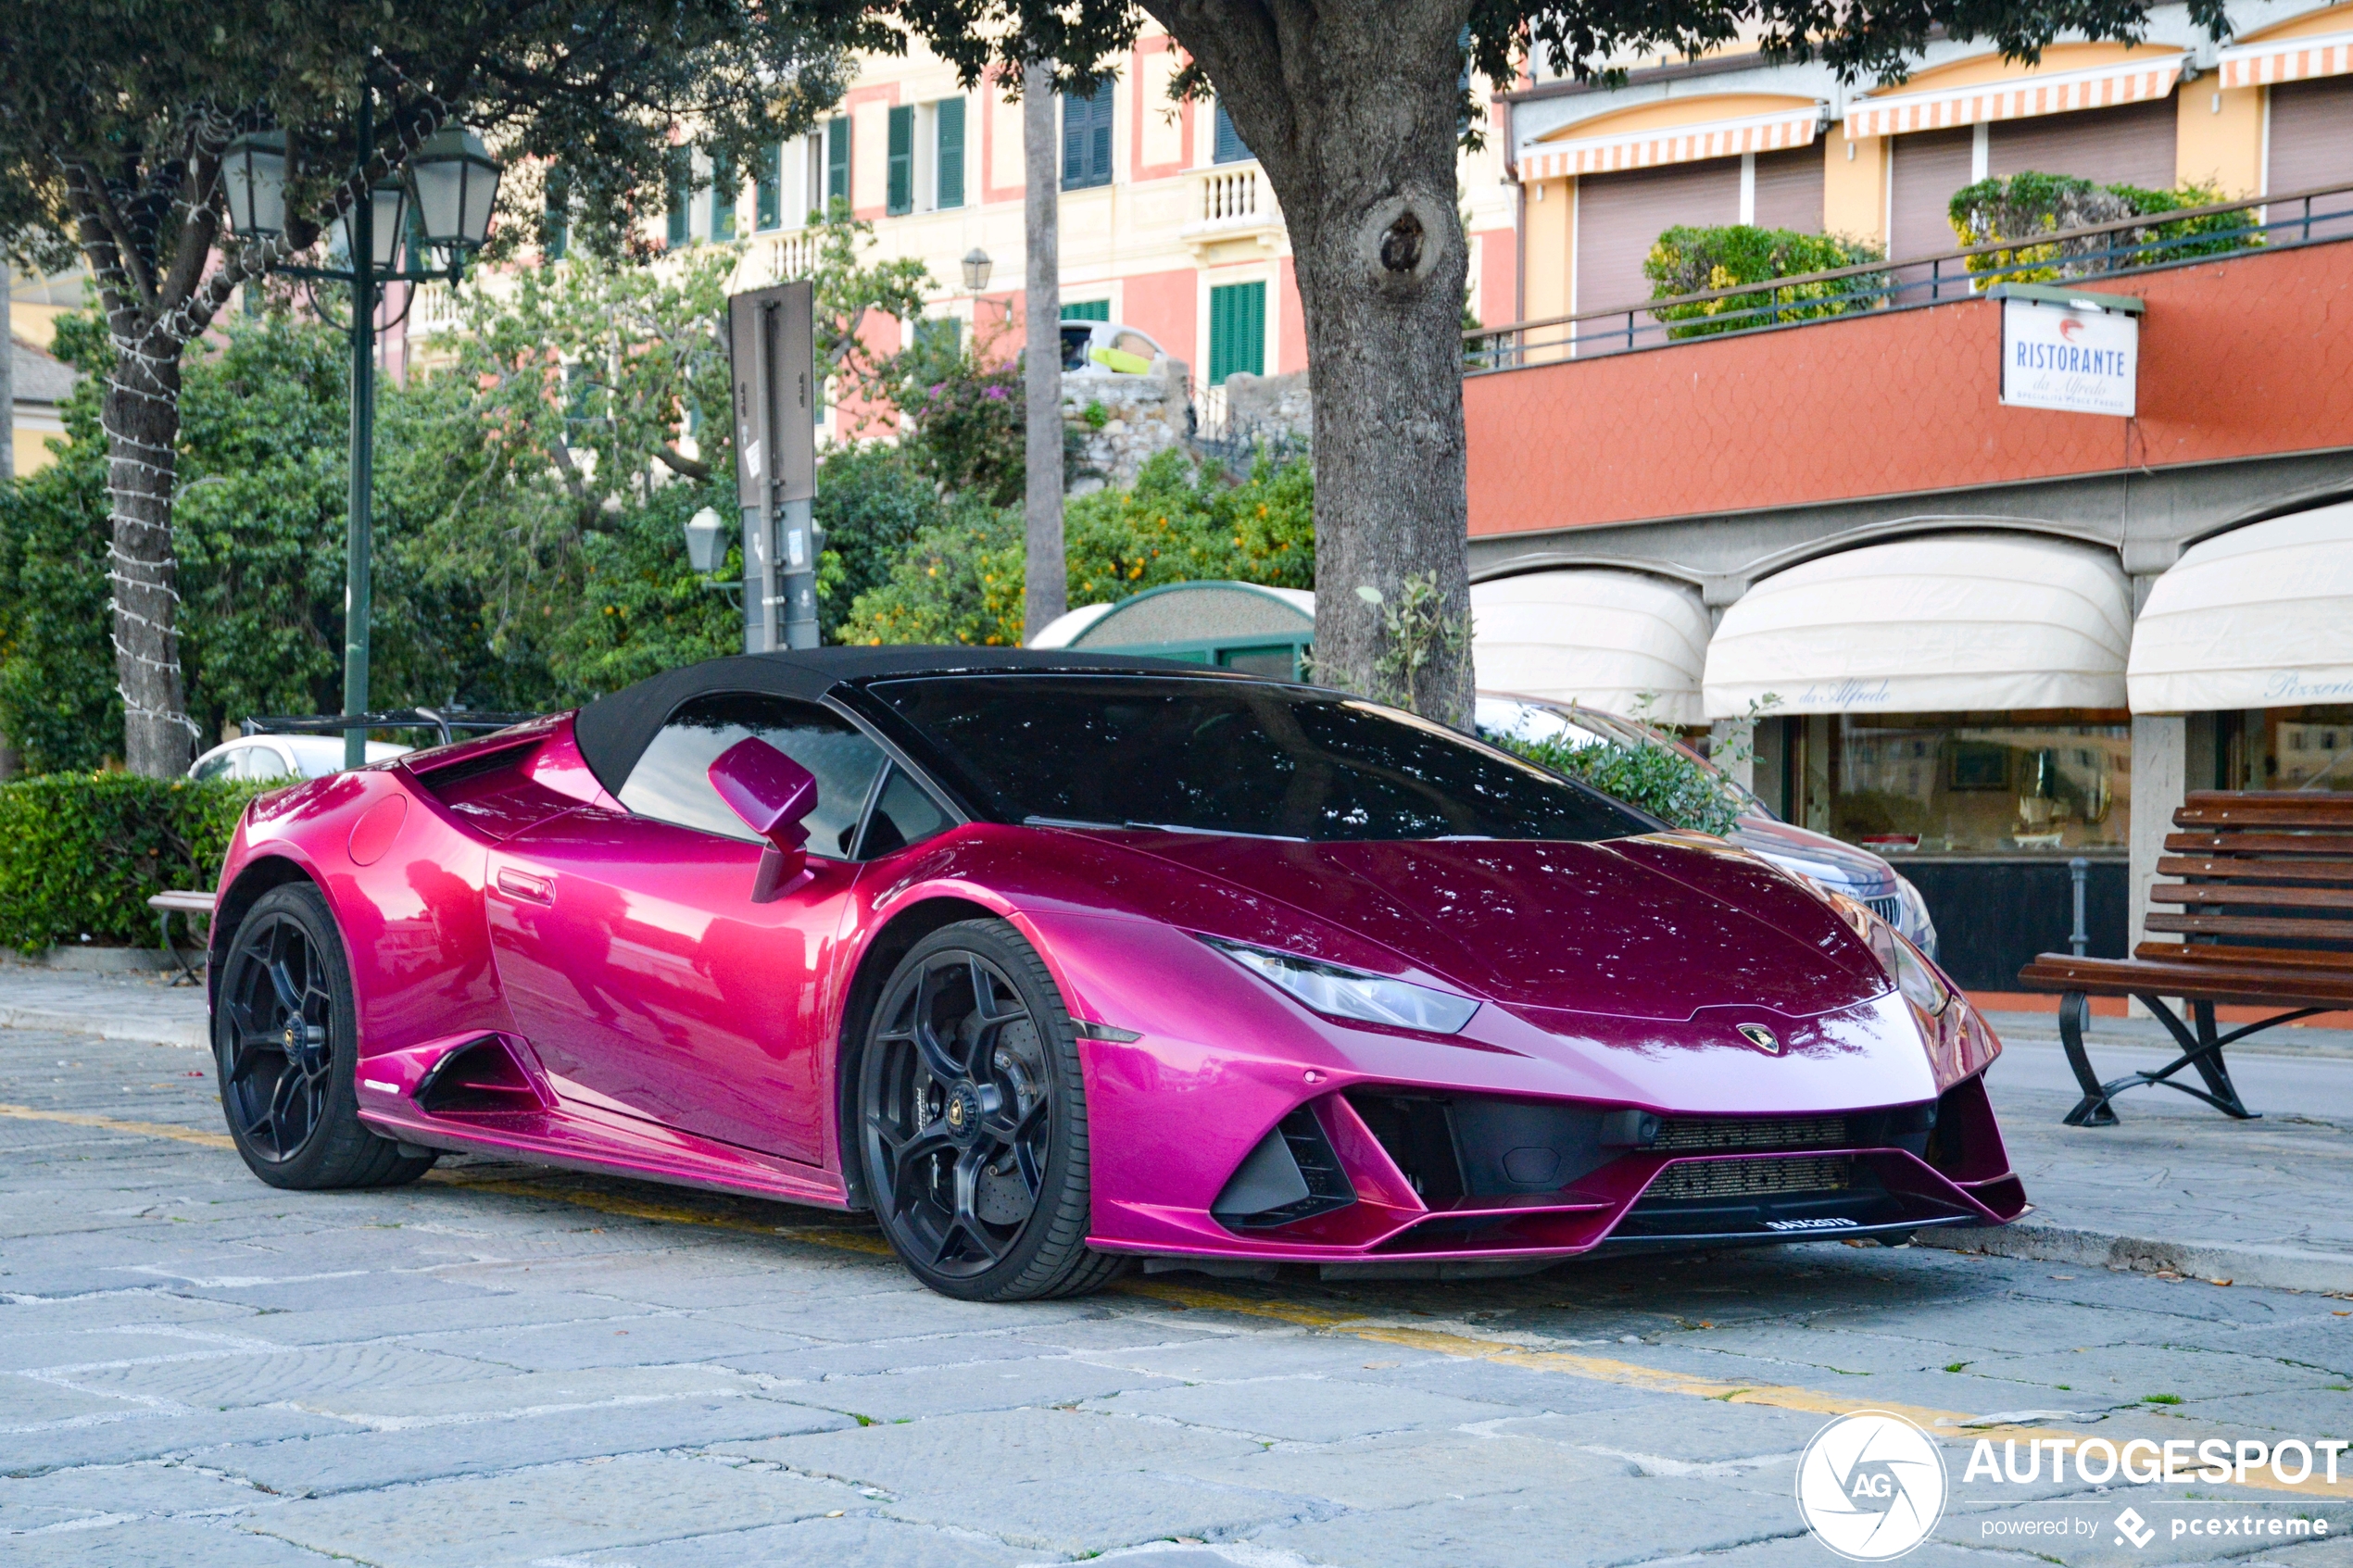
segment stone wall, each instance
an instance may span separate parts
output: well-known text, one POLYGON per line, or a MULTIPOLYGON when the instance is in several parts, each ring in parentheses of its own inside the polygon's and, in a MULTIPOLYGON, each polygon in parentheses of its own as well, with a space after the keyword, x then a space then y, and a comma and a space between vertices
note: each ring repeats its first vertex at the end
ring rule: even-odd
POLYGON ((1068 488, 1072 494, 1087 494, 1105 487, 1131 487, 1144 464, 1163 450, 1184 444, 1189 434, 1189 377, 1186 364, 1163 355, 1144 376, 1078 374, 1063 378, 1063 415, 1066 426, 1079 436, 1078 449, 1070 466, 1068 488))
POLYGON ((1218 433, 1268 440, 1294 438, 1302 442, 1312 442, 1313 416, 1307 373, 1302 371, 1269 376, 1239 372, 1230 375, 1224 383, 1227 431, 1218 433))

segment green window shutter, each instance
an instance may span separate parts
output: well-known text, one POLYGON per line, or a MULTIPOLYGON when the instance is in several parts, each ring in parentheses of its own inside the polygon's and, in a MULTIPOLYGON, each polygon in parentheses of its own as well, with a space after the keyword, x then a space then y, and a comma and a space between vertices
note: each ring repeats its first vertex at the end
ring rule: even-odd
POLYGON ((546 181, 546 207, 543 224, 543 257, 549 263, 564 260, 568 248, 568 221, 570 203, 570 182, 568 174, 559 167, 550 167, 546 181))
POLYGON ((711 153, 712 182, 711 196, 710 234, 713 243, 725 244, 735 240, 738 176, 731 158, 723 151, 715 150, 711 153))
POLYGON ((667 213, 666 242, 673 249, 688 244, 690 235, 689 194, 691 179, 691 150, 680 144, 670 149, 667 157, 667 213))
POLYGON ((1249 160, 1252 156, 1239 136, 1221 101, 1214 106, 1213 161, 1219 164, 1249 160))
POLYGON ((1221 384, 1233 373, 1264 374, 1266 283, 1260 282, 1213 288, 1210 293, 1210 381, 1213 385, 1221 384))
POLYGON ((763 149, 756 179, 755 204, 755 226, 761 232, 774 231, 782 226, 781 195, 781 148, 772 145, 763 149))
POLYGON ((851 120, 847 117, 837 117, 828 122, 825 134, 826 153, 826 200, 828 204, 837 201, 847 204, 851 201, 850 160, 851 157, 851 120))
POLYGON ((941 209, 958 208, 963 205, 964 132, 965 104, 962 97, 940 101, 936 107, 937 119, 936 206, 941 209))
POLYGON ((1108 299, 1100 300, 1063 304, 1061 315, 1063 320, 1070 320, 1110 321, 1110 303, 1108 299))
POLYGON ((1112 143, 1114 92, 1112 80, 1106 77, 1098 81, 1088 96, 1065 95, 1063 100, 1063 185, 1066 190, 1105 185, 1112 182, 1112 143))
POLYGON ((889 108, 887 123, 887 174, 886 211, 892 216, 912 212, 913 205, 913 164, 914 112, 912 105, 889 108))

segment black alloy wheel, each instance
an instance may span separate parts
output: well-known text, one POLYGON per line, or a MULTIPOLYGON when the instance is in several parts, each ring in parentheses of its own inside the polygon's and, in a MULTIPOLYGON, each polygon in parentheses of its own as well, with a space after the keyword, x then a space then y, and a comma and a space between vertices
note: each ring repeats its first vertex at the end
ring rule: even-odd
POLYGON ((1086 1110, 1075 1033, 1051 976, 1033 950, 1006 923, 989 920, 959 922, 923 939, 897 966, 875 1011, 860 1066, 861 1134, 868 1185, 885 1235, 913 1273, 934 1290, 963 1298, 1004 1301, 1081 1294, 1099 1288, 1122 1270, 1125 1260, 1087 1248, 1088 1201, 1086 1110))
POLYGON ((244 918, 227 953, 214 1009, 213 1032, 222 1106, 233 1140, 249 1168, 270 1185, 303 1189, 379 1186, 412 1182, 434 1163, 434 1156, 402 1156, 396 1144, 373 1133, 359 1121, 356 1085, 356 1010, 342 943, 322 897, 308 884, 288 884, 266 893, 244 918))

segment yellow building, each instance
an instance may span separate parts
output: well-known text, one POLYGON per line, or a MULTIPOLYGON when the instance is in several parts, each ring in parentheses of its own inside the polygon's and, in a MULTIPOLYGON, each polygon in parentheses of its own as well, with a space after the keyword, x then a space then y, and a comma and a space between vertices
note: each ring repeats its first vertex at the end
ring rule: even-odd
POLYGON ((2178 5, 2156 7, 2144 44, 2056 44, 2032 66, 2006 60, 1983 44, 1934 44, 1906 83, 1849 91, 1823 66, 1774 66, 1739 53, 1629 71, 1618 89, 1550 81, 1504 95, 1525 232, 1524 320, 1634 306, 1652 295, 1641 265, 1659 232, 1670 225, 1755 224, 1868 239, 1899 260, 1956 249, 1945 208, 1954 192, 1977 181, 2031 170, 2158 189, 2208 184, 2227 199, 2298 192, 2353 178, 2353 4, 2321 6, 2292 1, 2232 7, 2241 34, 2218 47, 2178 5))

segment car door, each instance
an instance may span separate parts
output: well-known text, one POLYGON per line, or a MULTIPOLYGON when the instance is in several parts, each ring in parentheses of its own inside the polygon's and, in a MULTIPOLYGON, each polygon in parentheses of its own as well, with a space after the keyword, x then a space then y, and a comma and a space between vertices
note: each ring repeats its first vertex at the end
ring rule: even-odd
POLYGON ((492 850, 484 886, 499 975, 514 1021, 565 1098, 793 1160, 822 1165, 824 985, 858 868, 850 855, 859 821, 887 759, 875 742, 830 709, 761 694, 724 693, 695 698, 671 716, 617 793, 626 811, 581 809, 536 825, 492 850), (762 846, 712 791, 705 771, 721 751, 751 734, 777 746, 817 777, 819 803, 809 818, 808 875, 772 903, 750 898, 762 846))

